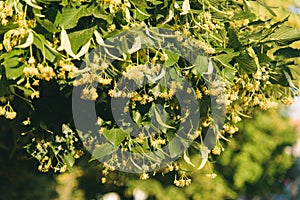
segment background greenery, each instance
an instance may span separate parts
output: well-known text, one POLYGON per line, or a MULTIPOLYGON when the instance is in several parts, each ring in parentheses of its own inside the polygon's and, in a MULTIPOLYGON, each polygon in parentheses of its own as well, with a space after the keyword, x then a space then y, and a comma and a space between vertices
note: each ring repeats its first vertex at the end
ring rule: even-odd
POLYGON ((296 142, 296 135, 295 128, 287 116, 274 110, 265 113, 257 112, 253 119, 249 119, 239 124, 240 131, 234 140, 229 143, 224 144, 225 152, 219 157, 211 157, 212 163, 200 171, 194 170, 191 174, 193 184, 184 188, 178 188, 173 185, 173 174, 170 173, 164 176, 158 175, 149 180, 138 180, 136 175, 129 174, 125 177, 117 174, 113 174, 117 184, 101 184, 100 166, 92 163, 87 164, 88 157, 81 158, 74 168, 70 171, 60 175, 51 173, 43 174, 34 169, 37 162, 30 158, 24 149, 20 147, 11 129, 4 130, 3 125, 1 132, 1 141, 5 141, 8 144, 6 149, 1 149, 0 171, 1 179, 1 185, 0 190, 2 199, 39 199, 43 200, 52 199, 98 199, 104 194, 111 192, 116 192, 122 196, 122 199, 131 199, 133 194, 133 189, 139 189, 145 192, 149 197, 162 200, 174 199, 174 195, 178 199, 235 199, 240 196, 244 195, 251 199, 257 195, 266 199, 270 198, 273 194, 288 194, 285 190, 285 181, 288 179, 293 180, 298 171, 292 171, 292 167, 296 164, 295 159, 285 150, 296 142), (213 179, 206 175, 212 173, 217 173, 217 177, 213 179))

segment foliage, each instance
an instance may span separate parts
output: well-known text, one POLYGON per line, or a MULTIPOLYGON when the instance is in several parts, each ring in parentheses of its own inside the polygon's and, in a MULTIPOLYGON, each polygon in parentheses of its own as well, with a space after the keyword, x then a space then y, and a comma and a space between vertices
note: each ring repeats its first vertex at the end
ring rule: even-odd
POLYGON ((228 184, 233 186, 234 190, 244 193, 251 197, 258 195, 267 197, 271 194, 282 192, 283 181, 287 170, 291 167, 294 161, 286 150, 296 143, 296 128, 292 125, 287 125, 291 123, 288 118, 283 116, 275 110, 272 110, 266 113, 256 113, 254 119, 248 119, 239 125, 240 133, 235 140, 228 144, 228 148, 220 158, 217 168, 228 182, 228 184))
MULTIPOLYGON (((154 178, 147 180, 137 180, 137 175, 132 175, 120 176, 116 171, 110 174, 116 182, 112 185, 101 182, 100 166, 87 163, 88 157, 82 158, 78 164, 69 172, 57 175, 50 173, 41 175, 37 172, 33 172, 32 167, 37 163, 32 160, 28 160, 29 155, 22 149, 17 149, 15 154, 9 160, 9 154, 4 151, 0 159, 1 183, 0 192, 5 199, 20 199, 18 198, 30 199, 37 198, 42 200, 53 199, 100 199, 102 195, 112 192, 117 192, 124 199, 131 199, 137 191, 141 191, 149 197, 148 199, 174 199, 175 194, 178 200, 192 199, 197 200, 203 199, 207 200, 212 199, 236 199, 245 193, 250 200, 257 195, 267 200, 271 195, 282 193, 284 188, 284 181, 291 166, 295 159, 286 153, 286 148, 295 143, 296 136, 294 127, 287 118, 274 110, 264 113, 256 112, 254 119, 248 119, 237 125, 240 129, 234 140, 224 145, 226 151, 219 157, 213 156, 209 157, 213 164, 208 165, 202 170, 195 169, 187 174, 192 179, 192 183, 189 187, 179 188, 173 185, 173 173, 163 175, 158 173, 154 178), (35 184, 28 186, 28 182, 34 182, 35 184), (115 185, 122 183, 122 187, 115 185), (210 175, 216 173, 216 177, 210 175), (251 176, 247 176, 250 172, 251 176)), ((0 138, 11 144, 10 148, 13 148, 13 137, 8 130, 1 130, 2 133, 6 132, 6 138, 0 138)), ((181 166, 186 168, 187 166, 182 160, 181 166)))
MULTIPOLYGON (((141 178, 146 179, 149 171, 158 171, 156 164, 165 161, 176 160, 160 171, 170 172, 170 166, 179 173, 179 180, 175 179, 175 185, 180 186, 190 185, 190 179, 182 171, 179 164, 183 159, 189 165, 202 169, 207 160, 210 152, 203 141, 210 127, 218 138, 211 144, 216 144, 210 153, 218 155, 223 151, 222 140, 238 131, 236 124, 243 117, 251 114, 252 110, 257 107, 265 110, 276 107, 281 103, 291 104, 300 87, 299 54, 298 41, 300 37, 298 30, 285 24, 287 17, 277 22, 268 17, 262 18, 253 11, 253 1, 197 0, 171 1, 153 0, 141 1, 133 0, 59 1, 37 0, 8 0, 0 2, 1 17, 0 34, 0 103, 0 115, 16 124, 21 123, 25 126, 16 132, 30 155, 40 162, 38 169, 43 172, 50 170, 62 172, 72 168, 76 159, 83 155, 82 143, 92 154, 92 159, 102 159, 107 161, 103 167, 103 175, 106 176, 118 166, 142 173, 141 178), (79 97, 85 100, 95 102, 98 116, 99 137, 94 137, 95 132, 87 130, 80 130, 76 133, 72 113, 72 86, 80 90, 79 97), (110 102, 119 100, 125 97, 131 100, 123 114, 132 117, 136 125, 146 131, 133 134, 134 128, 114 119, 111 113, 110 102), (225 106, 225 121, 220 128, 218 121, 213 118, 211 100, 216 98, 217 106, 225 106), (180 56, 177 52, 190 52, 194 47, 201 48, 204 53, 188 61, 180 56), (159 160, 152 160, 143 167, 142 162, 148 152, 158 152, 162 147, 167 150, 159 155, 159 160), (121 149, 129 152, 129 159, 123 163, 114 157, 114 153, 121 149), (191 106, 183 107, 179 100, 189 102, 189 94, 197 99, 198 109, 191 106), (126 83, 134 83, 143 87, 133 91, 128 91, 129 85, 122 85, 122 80, 126 83), (172 30, 169 34, 153 31, 152 26, 172 30), (117 41, 114 36, 119 34, 123 49, 115 48, 117 41), (198 117, 199 125, 188 121, 194 113, 198 117), (124 31, 132 30, 131 40, 125 40, 124 31), (187 140, 193 143, 181 158, 182 149, 187 149, 187 140), (134 162, 132 153, 140 153, 139 162, 134 162), (153 41, 146 40, 148 32, 144 30, 151 30, 153 41), (207 79, 206 74, 213 77, 217 74, 222 80, 207 79), (178 134, 182 121, 185 121, 183 134, 178 134), (201 154, 201 158, 191 161, 192 156, 201 154), (162 48, 150 48, 151 42, 162 48), (181 91, 186 93, 179 98, 175 98, 181 91), (115 57, 111 52, 117 52, 121 56, 115 57), (149 81, 147 85, 140 84, 145 80, 149 81), (93 58, 86 56, 87 52, 91 54, 93 58), (185 80, 190 87, 184 87, 185 80)), ((262 1, 255 1, 265 8, 273 16, 275 12, 262 1)), ((244 183, 234 183, 238 187, 244 183)))
MULTIPOLYGON (((250 199, 258 196, 264 199, 267 199, 274 194, 284 193, 284 180, 288 171, 292 166, 295 160, 290 155, 286 153, 286 149, 296 142, 295 128, 288 119, 276 110, 271 110, 267 112, 256 112, 254 118, 245 120, 238 124, 239 132, 233 141, 226 144, 226 149, 224 152, 211 167, 217 175, 215 179, 206 175, 211 173, 208 165, 203 171, 194 170, 191 174, 193 184, 188 187, 181 189, 178 188, 173 194, 167 195, 168 191, 172 191, 174 186, 171 185, 170 175, 168 178, 153 180, 147 182, 136 180, 129 180, 127 184, 128 192, 132 194, 133 189, 140 189, 149 195, 153 195, 157 199, 163 199, 172 198, 176 193, 177 199, 236 199, 244 194, 250 199)), ((217 157, 211 157, 214 161, 217 157)))

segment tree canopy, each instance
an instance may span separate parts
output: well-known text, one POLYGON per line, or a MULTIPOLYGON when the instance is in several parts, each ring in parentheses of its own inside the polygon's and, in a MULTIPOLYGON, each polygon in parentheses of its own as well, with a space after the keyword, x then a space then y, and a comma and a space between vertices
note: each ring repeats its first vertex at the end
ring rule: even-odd
MULTIPOLYGON (((255 109, 266 110, 292 104, 295 96, 299 94, 300 80, 299 61, 300 49, 299 44, 300 36, 299 31, 288 15, 277 15, 275 10, 262 0, 251 1, 231 0, 186 0, 182 1, 152 0, 143 1, 133 0, 76 0, 72 1, 28 0, 23 1, 7 0, 0 2, 1 13, 0 20, 0 105, 1 127, 14 135, 18 142, 14 147, 25 148, 30 156, 38 160, 38 170, 42 172, 64 172, 72 169, 76 160, 84 154, 90 155, 90 162, 102 162, 103 183, 109 180, 110 172, 115 170, 138 173, 141 179, 148 179, 150 175, 175 171, 174 184, 179 187, 190 185, 192 181, 186 172, 187 165, 192 170, 202 170, 210 161, 210 157, 220 155, 224 149, 222 144, 239 130, 237 123, 252 116, 255 109)), ((236 141, 232 151, 225 152, 221 163, 228 163, 233 153, 239 153, 232 163, 248 163, 247 156, 250 155, 259 162, 272 154, 276 145, 262 130, 251 128, 259 134, 252 135, 244 149, 240 149, 236 141), (255 139, 264 143, 255 149, 251 142, 255 139)), ((244 166, 236 166, 235 176, 244 177, 231 183, 237 188, 258 180, 263 170, 260 166, 253 164, 254 171, 241 175, 244 166)), ((0 141, 1 148, 6 149, 10 146, 0 141)), ((250 138, 245 135, 240 137, 250 138)))

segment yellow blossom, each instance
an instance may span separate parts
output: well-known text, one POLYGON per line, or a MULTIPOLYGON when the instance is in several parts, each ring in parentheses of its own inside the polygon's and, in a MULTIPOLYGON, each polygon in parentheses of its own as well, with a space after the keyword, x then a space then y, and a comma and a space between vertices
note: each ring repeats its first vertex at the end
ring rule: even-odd
POLYGON ((104 0, 104 3, 106 3, 116 6, 122 3, 122 1, 120 0, 104 0))
POLYGON ((17 116, 17 113, 13 111, 7 111, 5 114, 5 118, 12 120, 13 119, 17 116))
POLYGON ((33 80, 35 81, 31 84, 34 86, 39 86, 39 80, 33 80))
POLYGON ((5 115, 6 111, 4 107, 0 106, 0 116, 3 115, 5 115))
POLYGON ((221 153, 221 148, 217 146, 215 146, 212 150, 212 154, 216 155, 220 155, 221 153))
POLYGON ((38 98, 40 98, 40 92, 38 91, 34 91, 31 95, 31 99, 38 98))
POLYGON ((144 172, 144 174, 143 172, 140 176, 140 179, 143 180, 149 179, 149 174, 144 172))
POLYGON ((24 72, 25 76, 29 77, 34 76, 38 76, 39 74, 39 72, 37 68, 33 67, 26 67, 23 69, 23 74, 24 72))

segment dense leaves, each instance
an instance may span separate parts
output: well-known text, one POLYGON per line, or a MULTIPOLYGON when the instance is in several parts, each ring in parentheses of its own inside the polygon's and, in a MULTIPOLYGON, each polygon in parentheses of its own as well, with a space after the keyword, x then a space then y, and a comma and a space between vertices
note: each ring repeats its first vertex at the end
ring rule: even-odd
MULTIPOLYGON (((276 12, 263 1, 222 1, 209 0, 201 1, 121 0, 74 1, 30 0, 20 1, 8 0, 0 2, 0 54, 0 116, 26 126, 18 134, 29 154, 40 162, 38 169, 44 172, 51 170, 63 172, 71 168, 79 157, 87 150, 91 153, 93 159, 105 158, 104 171, 113 171, 116 167, 142 173, 142 178, 147 179, 149 171, 165 171, 159 167, 176 166, 182 156, 188 165, 201 170, 211 154, 218 155, 222 152, 221 142, 238 131, 237 123, 251 114, 256 107, 265 110, 293 103, 294 96, 299 94, 299 43, 300 38, 299 31, 290 25, 288 16, 276 20, 276 12), (92 102, 96 104, 98 118, 94 120, 87 111, 80 112, 85 121, 95 125, 97 119, 97 130, 80 130, 72 116, 71 104, 73 87, 78 89, 80 101, 92 102), (122 107, 112 106, 111 101, 120 106, 125 98, 130 102, 122 107), (256 12, 257 8, 266 10, 268 14, 262 15, 256 12), (130 91, 132 84, 138 85, 137 89, 130 91), (116 119, 116 112, 125 119, 116 119), (205 140, 210 132, 214 137, 205 140), (218 109, 225 112, 213 114, 218 109), (116 152, 125 157, 116 157, 116 152), (196 154, 198 159, 191 160, 196 154)), ((256 181, 262 172, 258 165, 252 165, 255 172, 246 174, 244 178, 233 184, 237 187, 256 181)), ((190 180, 183 172, 184 168, 176 167, 180 177, 173 182, 180 187, 191 184, 190 180)), ((265 138, 262 133, 256 137, 265 138)), ((108 173, 103 173, 105 179, 108 173)))

